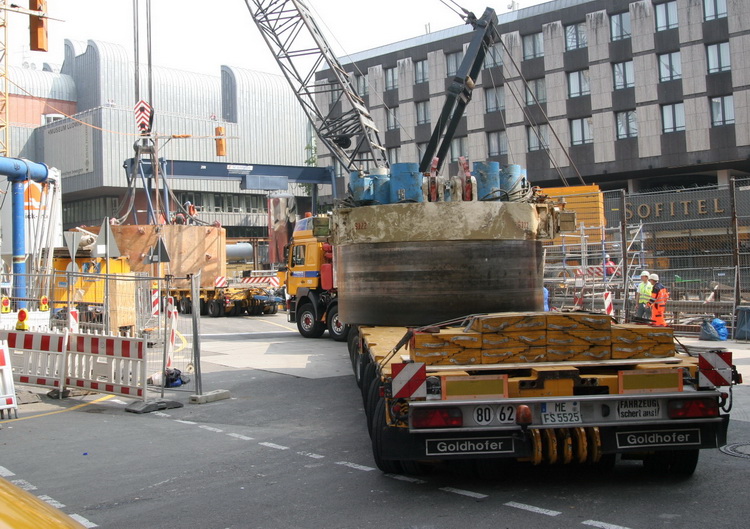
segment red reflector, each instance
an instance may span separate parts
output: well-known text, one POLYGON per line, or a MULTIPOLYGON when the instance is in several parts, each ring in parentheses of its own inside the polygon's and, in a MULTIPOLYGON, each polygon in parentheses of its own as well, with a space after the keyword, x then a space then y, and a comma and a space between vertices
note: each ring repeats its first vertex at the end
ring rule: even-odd
POLYGON ((668 402, 668 414, 671 419, 706 417, 717 417, 719 414, 718 400, 709 398, 698 398, 696 399, 684 399, 672 400, 668 402))
POLYGON ((412 418, 412 428, 418 428, 456 427, 461 427, 463 424, 462 411, 458 408, 446 407, 444 408, 412 408, 411 412, 412 418))

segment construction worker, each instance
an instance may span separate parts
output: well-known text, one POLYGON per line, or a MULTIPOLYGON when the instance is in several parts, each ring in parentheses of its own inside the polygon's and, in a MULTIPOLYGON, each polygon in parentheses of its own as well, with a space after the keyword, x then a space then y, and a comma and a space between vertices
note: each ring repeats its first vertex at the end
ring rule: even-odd
POLYGON ((667 326, 664 318, 664 314, 667 300, 669 299, 669 292, 659 280, 659 276, 655 273, 649 274, 649 280, 652 286, 651 298, 648 303, 651 310, 652 325, 657 326, 667 326))
POLYGON ((637 305, 636 314, 636 318, 641 319, 650 319, 651 313, 648 304, 651 298, 652 290, 652 286, 649 280, 650 273, 644 270, 641 274, 641 282, 637 285, 636 298, 637 305))
POLYGON ((605 257, 604 267, 605 273, 607 277, 611 277, 615 275, 617 269, 616 262, 612 261, 609 254, 606 254, 605 257))

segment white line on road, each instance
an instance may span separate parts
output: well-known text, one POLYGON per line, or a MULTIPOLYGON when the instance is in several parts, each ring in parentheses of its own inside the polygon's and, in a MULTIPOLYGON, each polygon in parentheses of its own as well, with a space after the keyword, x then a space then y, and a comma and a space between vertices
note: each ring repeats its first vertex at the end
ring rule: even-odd
POLYGON ((15 474, 6 468, 1 466, 0 467, 0 477, 10 477, 15 475, 15 474))
POLYGON ((541 508, 530 505, 514 502, 508 502, 503 505, 510 507, 516 508, 532 512, 549 516, 557 516, 563 513, 560 512, 541 508))
POLYGON ((344 461, 340 461, 335 463, 335 464, 348 467, 356 470, 367 471, 371 471, 376 470, 372 467, 370 467, 353 463, 344 461))
POLYGON ((396 474, 383 474, 387 477, 393 479, 412 483, 417 484, 423 484, 427 483, 426 481, 413 477, 396 474))
POLYGON ((219 433, 223 433, 223 430, 221 429, 205 425, 199 425, 199 428, 214 432, 219 433))
POLYGON ((30 491, 37 490, 37 487, 25 480, 19 480, 13 480, 12 483, 22 489, 26 491, 30 491))
POLYGON ((592 520, 587 520, 582 522, 583 525, 594 527, 601 529, 630 529, 623 526, 592 520))
POLYGON ((267 447, 276 449, 281 450, 287 450, 290 448, 288 447, 268 442, 260 442, 259 444, 267 447))
POLYGON ((483 499, 488 497, 487 495, 466 490, 449 487, 444 487, 439 489, 440 490, 461 495, 478 499, 483 499))
POLYGON ((163 413, 163 412, 156 411, 151 413, 153 415, 161 417, 170 417, 170 414, 163 413))
POLYGON ((307 452, 301 451, 296 453, 299 455, 303 455, 301 456, 309 457, 315 459, 321 459, 325 458, 325 456, 318 454, 307 452))
POLYGON ((236 438, 242 440, 253 440, 253 438, 249 437, 236 433, 227 433, 228 436, 236 438))
POLYGON ((180 423, 184 424, 193 425, 197 424, 197 423, 193 421, 181 420, 178 419, 174 421, 180 423))
POLYGON ((38 498, 52 506, 58 509, 62 509, 66 506, 65 505, 49 496, 45 495, 39 495, 38 498))
POLYGON ((98 527, 98 525, 90 521, 84 517, 77 514, 71 514, 70 517, 77 521, 82 525, 87 528, 93 528, 98 527))
POLYGON ((123 405, 127 405, 128 403, 124 401, 117 399, 111 399, 110 402, 117 403, 123 405))

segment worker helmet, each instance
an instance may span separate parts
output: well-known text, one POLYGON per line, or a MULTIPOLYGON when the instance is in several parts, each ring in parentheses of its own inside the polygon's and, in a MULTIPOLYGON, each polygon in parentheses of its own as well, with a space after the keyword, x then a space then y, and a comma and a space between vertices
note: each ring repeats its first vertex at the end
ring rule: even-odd
POLYGON ((659 276, 657 274, 653 273, 649 275, 649 278, 650 280, 659 281, 659 276))
POLYGON ((640 275, 641 277, 645 276, 649 276, 650 274, 649 272, 644 270, 640 275))
POLYGON ((610 259, 610 255, 608 254, 606 254, 605 257, 605 259, 610 259))

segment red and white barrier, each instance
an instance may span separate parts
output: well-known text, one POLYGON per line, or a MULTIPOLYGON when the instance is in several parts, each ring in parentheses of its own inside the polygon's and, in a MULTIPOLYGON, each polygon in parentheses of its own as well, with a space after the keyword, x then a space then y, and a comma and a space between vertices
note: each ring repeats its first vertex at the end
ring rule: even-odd
POLYGON ((79 333, 79 313, 77 309, 71 308, 68 314, 68 330, 72 333, 79 333))
POLYGON ((152 289, 151 294, 151 303, 152 307, 151 314, 153 316, 158 316, 160 312, 159 299, 159 289, 152 289))
POLYGON ((7 409, 9 418, 12 409, 17 419, 18 405, 15 390, 11 364, 10 359, 10 354, 7 341, 2 340, 0 343, 0 417, 4 418, 7 409))
POLYGON ((239 279, 239 283, 245 284, 249 284, 268 287, 277 288, 279 287, 279 280, 277 276, 260 276, 258 277, 244 277, 239 279))
POLYGON ((215 280, 214 285, 216 288, 223 288, 227 287, 228 283, 227 277, 223 276, 217 276, 215 280))
POLYGON ((2 330, 0 334, 0 340, 6 340, 10 354, 10 362, 13 367, 13 379, 18 383, 57 388, 61 387, 65 371, 68 343, 68 333, 45 333, 22 331, 14 331, 2 330))
POLYGON ((606 314, 612 317, 614 313, 613 306, 612 297, 612 293, 608 291, 603 292, 604 305, 606 314))

